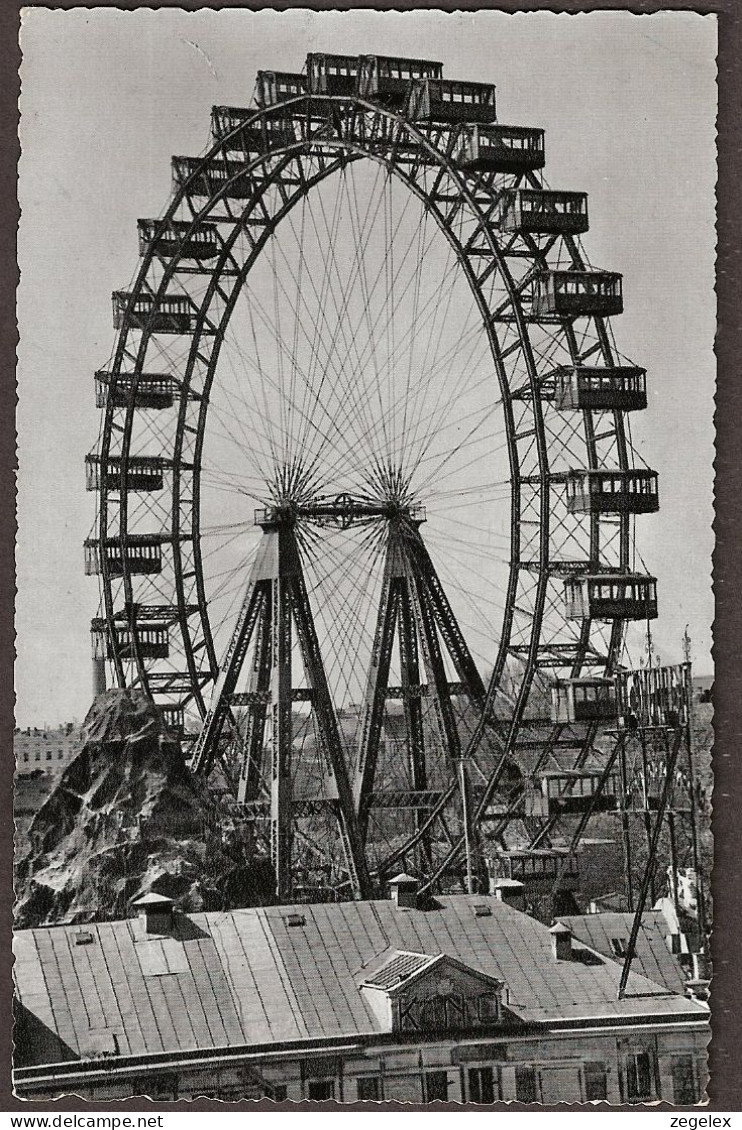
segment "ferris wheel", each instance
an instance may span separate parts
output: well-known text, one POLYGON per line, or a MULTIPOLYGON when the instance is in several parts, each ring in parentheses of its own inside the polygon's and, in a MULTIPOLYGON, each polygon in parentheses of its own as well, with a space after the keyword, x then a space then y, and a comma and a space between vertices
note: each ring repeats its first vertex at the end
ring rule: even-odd
POLYGON ((622 311, 622 276, 590 265, 579 240, 589 227, 585 193, 546 187, 543 130, 498 123, 492 85, 444 79, 441 63, 418 60, 310 54, 303 73, 259 72, 250 108, 214 107, 208 148, 200 157, 173 157, 173 196, 162 218, 139 220, 140 263, 131 286, 112 295, 116 341, 110 362, 94 376, 102 421, 97 449, 87 459, 88 488, 97 492, 96 527, 86 543, 86 569, 100 579, 101 608, 91 628, 97 668, 120 686, 140 687, 157 703, 200 774, 218 769, 275 868, 278 897, 366 897, 397 870, 415 868, 429 887, 459 880, 475 887, 484 852, 547 851, 559 819, 576 812, 595 775, 595 734, 617 711, 615 684, 627 622, 657 616, 656 581, 635 561, 634 520, 658 508, 657 475, 633 456, 626 414, 646 407, 646 373, 617 352, 608 319, 622 311))

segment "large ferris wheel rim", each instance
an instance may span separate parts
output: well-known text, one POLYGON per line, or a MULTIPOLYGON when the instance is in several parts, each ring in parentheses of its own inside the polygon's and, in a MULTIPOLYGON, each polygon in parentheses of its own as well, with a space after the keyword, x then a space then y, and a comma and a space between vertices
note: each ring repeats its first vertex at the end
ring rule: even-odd
MULTIPOLYGON (((540 404, 537 369, 531 353, 528 329, 517 289, 481 204, 476 199, 464 173, 451 162, 454 141, 461 132, 461 125, 447 125, 451 139, 445 154, 407 117, 387 107, 346 95, 305 95, 267 107, 258 108, 224 136, 219 137, 178 187, 160 223, 162 231, 186 203, 192 211, 187 234, 194 233, 219 201, 229 198, 227 181, 196 210, 190 203, 193 187, 215 159, 229 152, 229 142, 249 126, 285 117, 301 106, 320 103, 344 108, 349 119, 359 113, 368 118, 384 118, 403 131, 457 187, 460 196, 474 215, 508 291, 528 368, 541 478, 541 517, 539 603, 542 610, 549 573, 549 455, 540 404)), ((398 177, 427 207, 455 253, 483 315, 491 353, 502 392, 511 475, 511 556, 505 617, 490 691, 494 686, 508 656, 515 590, 520 566, 520 533, 517 522, 520 470, 510 390, 487 301, 471 269, 463 245, 426 192, 387 153, 371 150, 346 137, 300 138, 291 146, 278 145, 249 160, 234 159, 237 176, 264 167, 262 190, 278 181, 284 169, 318 143, 338 150, 339 157, 304 185, 279 215, 272 229, 312 188, 352 161, 370 157, 398 177)), ((207 376, 207 392, 200 405, 191 528, 201 602, 199 611, 205 630, 213 678, 216 664, 199 553, 200 483, 200 458, 205 432, 210 390, 228 322, 238 294, 271 233, 266 233, 244 265, 233 298, 218 326, 207 376)), ((133 606, 132 573, 126 568, 127 506, 125 483, 134 415, 136 385, 143 366, 157 304, 177 270, 183 252, 176 253, 165 265, 147 323, 142 327, 127 408, 121 462, 120 540, 123 562, 123 583, 126 600, 133 606)), ((184 408, 195 354, 203 334, 210 297, 240 230, 241 218, 233 217, 233 232, 223 243, 218 270, 213 271, 192 335, 186 376, 182 380, 175 453, 182 450, 184 408)), ((178 579, 180 556, 180 517, 177 506, 180 467, 176 457, 173 461, 174 485, 171 518, 179 617, 189 668, 193 677, 196 671, 184 609, 184 595, 178 579)), ((146 289, 149 270, 156 257, 154 240, 143 255, 119 335, 112 369, 115 378, 122 368, 134 297, 146 289)), ((111 621, 114 613, 108 563, 104 554, 100 555, 106 617, 111 621)), ((535 617, 526 664, 530 676, 535 671, 540 628, 535 617)), ((113 407, 109 397, 100 451, 102 461, 108 457, 113 407)), ((107 535, 107 491, 101 486, 99 526, 101 542, 107 535)), ((623 621, 613 624, 609 663, 615 663, 623 630, 623 621)), ((524 679, 510 730, 516 730, 529 690, 524 679)), ((617 413, 617 441, 621 460, 627 461, 621 413, 617 413)), ((140 654, 134 657, 145 688, 147 671, 140 654)), ((114 656, 119 680, 125 679, 121 657, 114 656)), ((202 701, 201 689, 194 677, 193 699, 202 701)), ((628 533, 622 532, 622 558, 627 554, 628 533)), ((583 626, 583 659, 590 625, 583 626)), ((137 644, 132 610, 131 635, 136 653, 137 644)), ((600 318, 594 318, 600 335, 606 334, 600 318)), ((575 665, 577 670, 583 660, 576 654, 575 665)), ((251 202, 246 202, 242 215, 247 214, 251 202)))

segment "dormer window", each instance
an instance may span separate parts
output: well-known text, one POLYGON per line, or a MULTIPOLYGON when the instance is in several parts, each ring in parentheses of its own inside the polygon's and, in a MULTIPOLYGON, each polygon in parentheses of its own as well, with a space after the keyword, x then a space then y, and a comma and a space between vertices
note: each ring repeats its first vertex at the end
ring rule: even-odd
POLYGON ((500 1023, 502 1019, 502 982, 488 974, 470 967, 456 959, 444 954, 435 955, 395 951, 382 964, 369 972, 358 987, 384 1030, 415 1032, 461 1031, 500 1023))

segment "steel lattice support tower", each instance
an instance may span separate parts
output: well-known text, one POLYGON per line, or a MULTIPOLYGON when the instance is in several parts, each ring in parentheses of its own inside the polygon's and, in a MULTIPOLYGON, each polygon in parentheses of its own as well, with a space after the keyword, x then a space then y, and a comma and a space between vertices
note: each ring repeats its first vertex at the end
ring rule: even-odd
POLYGON ((293 514, 277 509, 268 513, 263 535, 231 642, 220 671, 206 718, 194 752, 193 770, 202 771, 215 761, 222 732, 235 706, 248 707, 248 722, 242 743, 239 800, 253 799, 264 777, 262 764, 265 724, 269 716, 271 724, 269 781, 270 799, 271 855, 275 873, 277 898, 286 901, 291 897, 294 856, 293 836, 295 812, 301 801, 293 796, 292 780, 293 704, 297 699, 309 700, 315 715, 328 776, 324 800, 335 812, 353 897, 369 897, 369 884, 347 770, 302 569, 293 514), (292 646, 295 631, 308 687, 295 688, 292 665, 292 646), (243 695, 235 691, 250 645, 255 644, 249 691, 243 695))
POLYGON ((377 794, 374 787, 378 769, 385 702, 394 696, 403 700, 410 778, 416 801, 413 805, 420 849, 424 856, 430 857, 429 829, 424 830, 431 809, 424 801, 430 789, 422 714, 422 698, 427 697, 432 703, 440 745, 457 780, 462 823, 466 841, 466 864, 470 885, 479 854, 477 844, 466 760, 462 757, 462 744, 451 696, 463 695, 481 712, 487 693, 421 536, 418 521, 404 512, 389 520, 384 574, 370 667, 359 732, 358 758, 354 786, 354 798, 362 835, 366 840, 371 809, 377 794), (391 687, 389 682, 395 639, 399 650, 400 687, 391 687), (444 656, 447 652, 459 682, 451 684, 447 677, 444 656), (421 665, 427 682, 421 682, 421 665))

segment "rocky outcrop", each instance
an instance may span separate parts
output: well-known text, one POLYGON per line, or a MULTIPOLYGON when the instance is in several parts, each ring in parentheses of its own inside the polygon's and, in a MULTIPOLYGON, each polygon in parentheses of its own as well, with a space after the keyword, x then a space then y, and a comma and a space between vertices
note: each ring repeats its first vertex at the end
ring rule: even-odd
POLYGON ((168 736, 157 708, 139 691, 111 690, 95 699, 84 724, 85 744, 35 816, 28 833, 29 847, 16 868, 16 923, 18 927, 126 917, 131 899, 151 890, 171 896, 182 910, 229 909, 271 901, 273 883, 269 860, 255 853, 250 828, 235 815, 226 799, 213 795, 204 782, 189 772, 179 745, 168 736))

